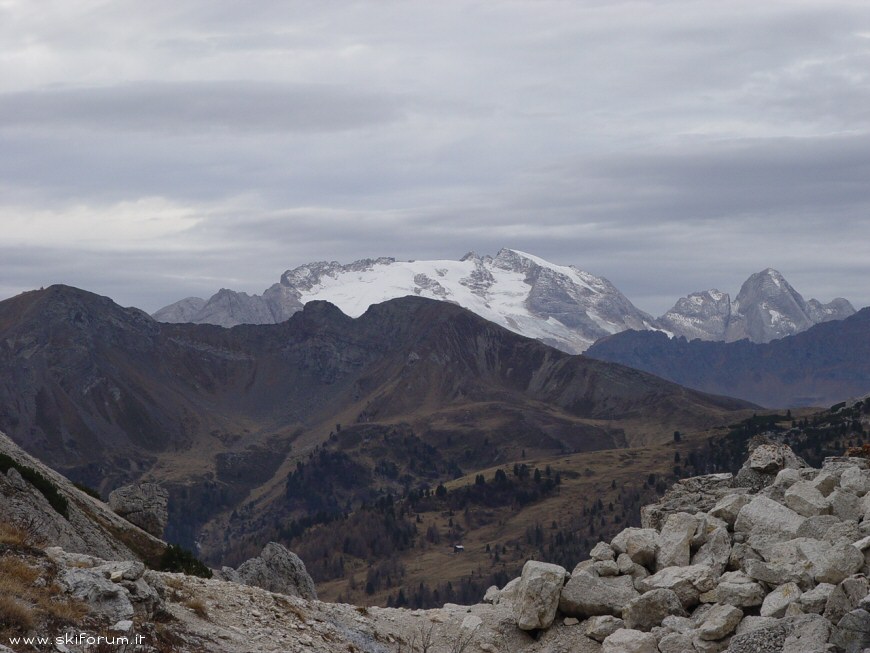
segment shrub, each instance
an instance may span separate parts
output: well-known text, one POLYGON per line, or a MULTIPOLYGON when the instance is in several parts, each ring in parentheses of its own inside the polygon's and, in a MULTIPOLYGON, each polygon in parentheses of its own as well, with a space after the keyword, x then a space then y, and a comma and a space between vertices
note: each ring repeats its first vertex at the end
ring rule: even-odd
POLYGON ((177 545, 169 545, 161 557, 158 568, 160 571, 177 572, 207 578, 211 578, 213 574, 212 570, 199 560, 195 556, 192 552, 177 545))
POLYGON ((193 611, 198 616, 203 619, 208 620, 209 616, 206 603, 201 598, 191 598, 184 603, 184 605, 193 611))
POLYGON ((101 501, 103 500, 99 492, 95 489, 85 484, 81 483, 74 482, 73 484, 76 488, 89 495, 101 501))
POLYGON ((16 461, 8 455, 0 453, 0 472, 6 473, 10 468, 14 468, 20 473, 22 477, 37 489, 48 501, 51 506, 60 514, 67 519, 68 515, 68 504, 67 499, 60 494, 54 484, 35 470, 16 461))

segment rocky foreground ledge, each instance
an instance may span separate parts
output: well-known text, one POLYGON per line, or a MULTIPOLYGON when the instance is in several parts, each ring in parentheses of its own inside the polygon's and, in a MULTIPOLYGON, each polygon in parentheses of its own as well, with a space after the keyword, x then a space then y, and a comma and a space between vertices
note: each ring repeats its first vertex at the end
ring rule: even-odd
POLYGON ((601 645, 601 653, 775 653, 861 652, 870 649, 870 474, 866 458, 830 458, 820 470, 810 468, 784 444, 757 444, 738 475, 720 474, 686 479, 676 484, 659 503, 642 508, 642 528, 626 528, 609 543, 600 542, 570 574, 563 567, 534 561, 526 562, 522 577, 486 595, 493 602, 512 602, 518 628, 529 631, 549 628, 558 617, 601 645))
MULTIPOLYGON (((213 579, 147 570, 141 562, 104 560, 55 548, 44 549, 44 564, 52 565, 64 594, 87 605, 90 632, 150 635, 145 640, 165 645, 135 648, 144 651, 315 651, 325 653, 452 653, 470 652, 611 653, 809 653, 870 651, 870 471, 866 458, 827 458, 821 470, 809 468, 786 445, 757 442, 741 472, 689 478, 674 485, 659 502, 642 509, 642 527, 625 529, 609 542, 601 542, 570 573, 560 566, 529 560, 521 576, 502 588, 490 587, 482 603, 471 606, 448 605, 432 610, 370 608, 320 602, 303 592, 291 597, 285 589, 239 584, 236 571, 226 569, 213 579)), ((275 555, 263 556, 256 570, 274 567, 275 555)), ((85 651, 89 648, 65 645, 48 650, 85 651)))

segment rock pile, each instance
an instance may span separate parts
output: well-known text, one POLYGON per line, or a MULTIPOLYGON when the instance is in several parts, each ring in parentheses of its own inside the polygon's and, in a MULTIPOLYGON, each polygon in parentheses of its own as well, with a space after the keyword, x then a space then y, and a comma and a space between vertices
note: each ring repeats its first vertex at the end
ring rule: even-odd
POLYGON ((626 528, 608 543, 601 542, 569 573, 563 567, 534 561, 527 562, 520 577, 500 591, 492 587, 484 600, 494 604, 512 602, 518 628, 529 631, 551 628, 558 615, 580 628, 583 635, 601 643, 601 653, 818 653, 840 651, 855 653, 870 649, 870 471, 864 458, 829 458, 821 469, 811 469, 785 445, 760 443, 737 475, 721 474, 686 479, 676 484, 659 503, 643 508, 641 528, 626 528))

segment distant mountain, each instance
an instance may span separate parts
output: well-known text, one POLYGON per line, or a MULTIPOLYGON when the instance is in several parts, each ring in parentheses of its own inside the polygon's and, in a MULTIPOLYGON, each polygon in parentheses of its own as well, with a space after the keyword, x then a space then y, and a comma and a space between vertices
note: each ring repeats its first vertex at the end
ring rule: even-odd
POLYGON ((853 306, 846 299, 838 298, 825 305, 812 298, 807 302, 785 279, 778 271, 769 268, 748 277, 733 303, 728 294, 715 289, 691 294, 679 300, 674 307, 657 320, 660 328, 674 335, 694 339, 732 342, 743 339, 758 343, 764 343, 801 332, 818 323, 843 319, 855 313, 853 306))
POLYGON ((574 266, 557 265, 518 250, 502 249, 495 258, 469 253, 459 261, 397 261, 392 258, 364 259, 345 265, 335 262, 310 263, 285 272, 279 281, 259 296, 223 289, 207 300, 191 296, 161 309, 152 315, 156 320, 169 323, 204 323, 229 327, 241 324, 272 324, 284 321, 312 300, 330 300, 349 316, 360 316, 370 305, 404 296, 420 296, 455 303, 514 332, 539 340, 568 353, 580 353, 599 338, 627 330, 660 330, 690 339, 735 341, 744 338, 760 343, 799 332, 819 322, 841 319, 856 312, 847 300, 838 298, 826 305, 812 299, 807 302, 772 268, 750 276, 733 302, 728 294, 715 290, 693 293, 679 300, 671 310, 657 320, 635 307, 616 287, 604 278, 597 277, 574 266))
POLYGON ((654 328, 654 319, 636 307, 608 281, 573 266, 559 266, 518 250, 503 249, 493 258, 469 253, 460 260, 398 261, 392 258, 365 259, 346 265, 322 262, 300 266, 283 274, 280 281, 258 296, 223 289, 206 302, 198 298, 189 298, 156 311, 154 318, 163 322, 187 322, 216 324, 227 327, 243 323, 266 324, 284 321, 310 300, 331 301, 347 314, 356 317, 364 313, 370 305, 403 296, 419 296, 456 303, 489 320, 519 334, 534 338, 569 353, 579 353, 600 337, 628 329, 654 328))
POLYGON ((674 431, 717 425, 748 403, 699 393, 635 370, 566 354, 512 333, 458 306, 417 297, 402 298, 373 306, 355 320, 325 301, 313 301, 280 325, 242 325, 228 330, 211 325, 158 323, 139 310, 121 308, 107 298, 64 286, 54 286, 0 302, 0 425, 15 441, 78 480, 105 490, 145 476, 170 483, 175 509, 167 532, 191 542, 196 528, 216 511, 233 508, 253 489, 271 483, 283 484, 287 474, 342 423, 377 428, 401 424, 438 453, 445 470, 473 469, 540 454, 619 447, 668 437, 674 431))
MULTIPOLYGON (((744 398, 769 407, 826 406, 853 397, 863 396, 870 392, 870 308, 866 308, 845 319, 818 324, 800 333, 761 344, 744 340, 729 343, 669 338, 664 333, 628 331, 600 340, 585 353, 587 357, 623 364, 702 391, 744 398)), ((745 324, 753 326, 756 313, 747 317, 745 324)))

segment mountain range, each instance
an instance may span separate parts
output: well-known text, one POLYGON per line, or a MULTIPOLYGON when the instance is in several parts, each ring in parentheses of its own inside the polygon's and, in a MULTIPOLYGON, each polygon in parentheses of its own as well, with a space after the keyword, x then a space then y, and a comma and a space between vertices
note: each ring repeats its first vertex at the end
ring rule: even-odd
POLYGON ((691 339, 735 341, 746 338, 754 342, 765 342, 803 331, 817 323, 841 319, 856 312, 848 301, 839 297, 826 305, 814 299, 807 301, 775 270, 768 269, 752 275, 743 285, 735 299, 715 289, 690 294, 657 319, 638 309, 610 282, 573 266, 557 265, 518 250, 503 249, 494 257, 469 253, 460 260, 398 261, 392 258, 364 259, 345 265, 335 262, 310 263, 285 272, 279 281, 259 296, 223 289, 207 300, 191 296, 161 309, 152 315, 158 321, 172 323, 191 322, 224 325, 280 323, 302 308, 307 301, 330 300, 349 316, 360 316, 370 305, 402 296, 419 296, 456 303, 487 319, 517 333, 534 338, 568 353, 580 353, 600 338, 627 330, 658 330, 691 339))
POLYGON ((688 341, 685 337, 671 338, 660 332, 627 331, 600 340, 585 352, 585 356, 629 366, 698 390, 744 398, 769 407, 827 406, 852 397, 861 397, 870 392, 870 308, 866 308, 847 318, 815 325, 803 332, 766 343, 754 343, 747 340, 732 342, 688 341))
MULTIPOLYGON (((230 329, 198 324, 160 324, 140 310, 120 307, 107 298, 65 286, 54 286, 0 302, 0 427, 24 447, 73 478, 105 490, 145 477, 166 483, 173 497, 168 535, 189 543, 217 513, 234 510, 253 489, 265 500, 283 501, 288 476, 337 430, 366 427, 367 437, 385 438, 396 429, 405 434, 402 446, 424 448, 410 458, 432 462, 407 473, 403 483, 432 483, 471 470, 532 456, 623 447, 669 439, 673 431, 709 427, 753 406, 746 402, 695 392, 636 370, 567 354, 515 334, 456 305, 409 296, 374 305, 355 320, 325 301, 311 301, 281 324, 238 326, 230 329)), ((205 544, 216 557, 225 529, 205 544)), ((403 488, 398 478, 382 481, 403 488)))

